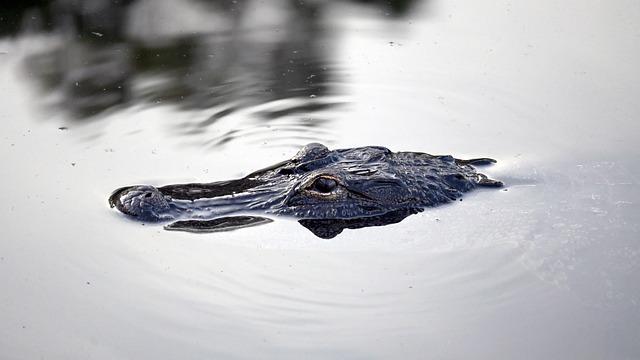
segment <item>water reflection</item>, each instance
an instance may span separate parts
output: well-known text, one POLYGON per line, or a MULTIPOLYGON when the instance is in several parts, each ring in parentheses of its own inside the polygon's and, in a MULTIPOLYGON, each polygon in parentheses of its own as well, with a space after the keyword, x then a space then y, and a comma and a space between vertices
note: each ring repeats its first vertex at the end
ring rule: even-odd
POLYGON ((417 213, 416 209, 403 209, 393 211, 377 216, 348 219, 302 219, 297 222, 306 228, 319 238, 328 239, 334 238, 338 235, 345 229, 357 229, 376 226, 383 226, 398 223, 409 216, 417 213))
MULTIPOLYGON (((192 111, 207 111, 200 118, 176 123, 175 130, 178 135, 202 134, 222 120, 242 111, 242 119, 253 119, 249 132, 286 118, 278 127, 301 133, 313 133, 333 118, 345 101, 339 96, 340 71, 331 61, 333 37, 326 19, 327 9, 347 2, 287 1, 182 1, 178 2, 134 0, 81 2, 69 0, 25 2, 5 9, 2 16, 13 19, 5 22, 0 30, 5 35, 37 29, 51 29, 61 41, 57 45, 29 59, 28 66, 47 93, 54 94, 55 106, 68 112, 71 119, 87 121, 107 112, 141 104, 146 106, 169 105, 192 111)), ((403 16, 415 1, 353 1, 379 7, 388 15, 403 16)), ((207 139, 206 145, 217 146, 244 135, 247 127, 235 126, 207 139)))
MULTIPOLYGON (((310 231, 316 236, 323 239, 332 239, 341 233, 346 229, 357 229, 376 226, 383 226, 398 223, 407 217, 416 213, 419 211, 412 209, 402 209, 388 212, 382 215, 376 216, 347 219, 304 219, 298 220, 298 223, 310 231)), ((164 229, 170 231, 181 231, 195 233, 211 233, 225 231, 230 231, 269 223, 274 220, 260 216, 253 216, 243 215, 241 216, 227 216, 219 217, 208 220, 181 220, 165 225, 164 229)))

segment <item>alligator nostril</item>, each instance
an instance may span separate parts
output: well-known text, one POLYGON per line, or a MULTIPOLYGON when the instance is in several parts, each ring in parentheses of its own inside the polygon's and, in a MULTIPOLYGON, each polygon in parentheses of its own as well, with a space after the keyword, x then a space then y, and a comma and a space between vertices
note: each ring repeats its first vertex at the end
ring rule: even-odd
POLYGON ((146 193, 145 196, 145 198, 148 198, 152 196, 152 194, 150 193, 146 193))

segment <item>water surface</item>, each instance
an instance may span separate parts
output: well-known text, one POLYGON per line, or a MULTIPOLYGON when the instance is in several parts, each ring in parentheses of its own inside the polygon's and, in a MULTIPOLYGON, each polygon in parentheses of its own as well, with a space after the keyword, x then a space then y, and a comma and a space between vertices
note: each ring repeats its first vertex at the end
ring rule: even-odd
POLYGON ((400 2, 392 9, 379 2, 254 2, 136 1, 119 8, 77 10, 60 1, 57 10, 4 10, 0 49, 0 143, 3 162, 0 255, 0 352, 2 358, 191 359, 231 358, 450 359, 634 359, 640 357, 640 281, 638 124, 640 7, 634 1, 502 3, 468 2, 433 2, 400 2), (314 140, 334 148, 369 145, 466 157, 490 156, 500 161, 486 173, 507 183, 506 191, 475 191, 461 201, 411 216, 398 224, 345 231, 333 240, 321 240, 291 220, 278 218, 271 224, 232 232, 202 235, 162 231, 161 227, 129 221, 111 209, 105 200, 114 188, 133 183, 159 184, 230 179, 293 156, 299 147, 314 140))

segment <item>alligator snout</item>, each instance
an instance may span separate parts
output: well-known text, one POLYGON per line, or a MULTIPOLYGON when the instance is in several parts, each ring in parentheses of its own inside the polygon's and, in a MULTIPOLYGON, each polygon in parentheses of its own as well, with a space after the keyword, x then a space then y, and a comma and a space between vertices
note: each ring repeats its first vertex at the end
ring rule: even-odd
POLYGON ((114 191, 108 200, 111 207, 115 207, 124 214, 146 221, 157 221, 161 219, 162 214, 167 212, 170 208, 168 201, 162 193, 155 187, 147 185, 139 185, 120 188, 114 191))

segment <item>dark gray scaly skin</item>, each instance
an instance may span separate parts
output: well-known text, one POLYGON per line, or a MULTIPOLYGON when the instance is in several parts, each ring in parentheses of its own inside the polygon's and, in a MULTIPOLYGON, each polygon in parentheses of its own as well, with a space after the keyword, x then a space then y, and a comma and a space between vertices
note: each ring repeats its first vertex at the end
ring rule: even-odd
POLYGON ((130 216, 144 222, 173 222, 167 229, 202 232, 208 230, 210 224, 215 224, 211 231, 221 231, 221 223, 233 228, 260 223, 263 218, 250 216, 228 217, 223 221, 213 220, 237 212, 258 211, 269 214, 292 216, 301 219, 300 223, 322 238, 331 238, 347 228, 382 225, 397 222, 426 208, 456 200, 466 192, 480 186, 499 187, 503 184, 477 172, 471 165, 487 165, 496 161, 488 158, 461 160, 448 155, 442 156, 413 152, 393 152, 383 147, 366 147, 332 150, 320 144, 314 143, 304 147, 291 159, 252 173, 241 179, 217 182, 170 185, 157 188, 149 185, 137 185, 118 189, 109 198, 110 205, 130 216))

